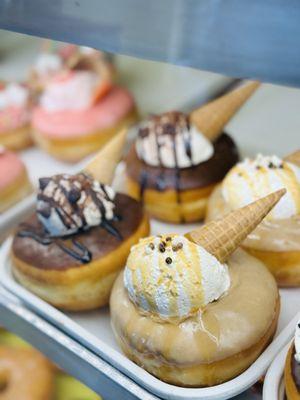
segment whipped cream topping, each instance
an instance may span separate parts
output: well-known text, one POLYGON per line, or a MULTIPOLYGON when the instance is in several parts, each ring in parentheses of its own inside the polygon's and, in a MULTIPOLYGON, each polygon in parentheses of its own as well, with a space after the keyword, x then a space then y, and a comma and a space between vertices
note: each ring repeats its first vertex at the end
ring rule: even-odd
POLYGON ((115 194, 114 190, 109 186, 100 183, 82 173, 75 175, 56 175, 50 178, 41 178, 39 181, 39 190, 37 200, 37 214, 40 221, 43 225, 50 236, 59 237, 69 235, 77 232, 81 230, 85 230, 94 226, 98 226, 106 221, 112 220, 115 216, 114 212, 115 206, 114 202, 115 194))
POLYGON ((152 117, 140 124, 138 132, 138 137, 136 143, 136 150, 138 157, 148 165, 157 167, 162 166, 168 168, 188 168, 206 161, 212 157, 214 151, 212 143, 193 125, 190 125, 188 116, 179 112, 169 112, 164 114, 152 117))
POLYGON ((51 75, 59 71, 60 71, 63 66, 62 60, 61 59, 58 54, 45 52, 44 53, 40 53, 33 67, 34 71, 38 74, 44 76, 51 75))
POLYGON ((3 110, 9 107, 13 107, 20 108, 25 107, 28 101, 29 97, 29 93, 28 89, 24 86, 20 84, 16 83, 10 83, 6 85, 5 85, 3 89, 0 89, 0 110, 3 110))
POLYGON ((175 235, 165 235, 141 239, 139 243, 132 247, 126 266, 124 276, 124 284, 130 298, 139 308, 142 312, 149 313, 162 319, 183 319, 202 309, 208 304, 220 298, 228 289, 230 285, 230 278, 227 266, 222 264, 202 247, 195 244, 183 236, 175 235))
POLYGON ((294 340, 295 346, 295 358, 298 363, 300 363, 300 323, 299 321, 296 328, 295 337, 295 342, 294 340))
POLYGON ((40 102, 41 106, 48 111, 51 112, 67 110, 79 110, 89 108, 92 104, 94 97, 95 90, 99 82, 99 76, 94 72, 82 70, 77 70, 75 71, 65 71, 54 78, 50 81, 41 97, 40 102))
POLYGON ((222 192, 224 198, 231 208, 236 209, 244 206, 262 197, 282 188, 286 188, 287 192, 266 218, 270 220, 275 219, 285 219, 300 214, 300 168, 293 164, 285 161, 276 156, 264 156, 259 154, 255 159, 246 159, 231 169, 223 181, 222 192))

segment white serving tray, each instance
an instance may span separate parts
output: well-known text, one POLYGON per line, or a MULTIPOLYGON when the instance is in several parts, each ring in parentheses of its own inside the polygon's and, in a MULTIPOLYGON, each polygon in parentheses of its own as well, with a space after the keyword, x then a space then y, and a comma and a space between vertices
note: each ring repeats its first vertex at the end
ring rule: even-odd
MULTIPOLYGON (((296 323, 300 319, 299 308, 297 300, 299 304, 300 289, 281 289, 281 310, 278 329, 275 339, 257 360, 243 373, 229 382, 210 388, 182 388, 165 383, 156 378, 132 362, 123 355, 114 339, 113 333, 111 328, 108 308, 86 313, 64 313, 51 306, 28 291, 16 282, 11 273, 9 253, 11 242, 10 238, 3 244, 0 254, 0 270, 1 282, 5 288, 17 296, 30 308, 89 349, 130 377, 139 384, 154 394, 162 398, 171 400, 184 400, 188 399, 215 400, 228 399, 246 390, 252 385, 264 374, 274 358, 283 347, 292 337, 296 323)), ((152 233, 178 232, 183 233, 192 228, 192 225, 186 226, 175 226, 156 222, 152 222, 152 233)))
POLYGON ((265 377, 263 388, 263 400, 284 400, 285 390, 283 378, 286 357, 291 343, 289 342, 279 353, 273 361, 265 377))

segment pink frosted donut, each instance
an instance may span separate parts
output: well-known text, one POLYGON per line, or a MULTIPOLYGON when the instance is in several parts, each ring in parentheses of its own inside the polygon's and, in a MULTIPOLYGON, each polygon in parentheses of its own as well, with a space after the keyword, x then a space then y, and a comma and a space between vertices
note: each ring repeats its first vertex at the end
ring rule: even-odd
POLYGON ((118 124, 118 122, 127 116, 130 112, 134 110, 134 101, 131 95, 127 90, 120 87, 114 87, 92 107, 85 109, 76 110, 48 111, 39 106, 35 108, 33 112, 32 123, 33 127, 41 134, 50 139, 70 139, 85 136, 86 134, 111 128, 118 124))
POLYGON ((0 149, 0 191, 4 190, 7 187, 11 185, 15 181, 23 174, 25 173, 25 167, 23 163, 19 157, 14 153, 6 150, 0 149))

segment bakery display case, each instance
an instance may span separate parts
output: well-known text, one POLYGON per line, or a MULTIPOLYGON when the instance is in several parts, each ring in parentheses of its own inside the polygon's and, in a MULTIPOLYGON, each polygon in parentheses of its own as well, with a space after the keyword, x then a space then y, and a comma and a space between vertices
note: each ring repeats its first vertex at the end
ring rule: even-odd
MULTIPOLYGON (((0 6, 0 326, 27 341, 55 364, 57 392, 72 389, 68 395, 90 399, 208 399, 282 399, 286 390, 288 400, 299 397, 300 242, 299 229, 300 199, 299 112, 300 96, 297 51, 299 6, 293 2, 253 2, 248 6, 234 0, 205 2, 190 0, 141 2, 135 1, 56 0, 45 4, 36 1, 8 0, 0 6)), ((0 389, 0 398, 7 388, 6 382, 0 389)))

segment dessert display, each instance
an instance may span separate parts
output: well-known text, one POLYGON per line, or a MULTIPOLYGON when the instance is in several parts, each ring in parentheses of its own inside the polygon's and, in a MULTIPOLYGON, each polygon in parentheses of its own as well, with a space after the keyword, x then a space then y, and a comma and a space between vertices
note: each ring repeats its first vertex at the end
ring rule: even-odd
POLYGON ((226 134, 222 132, 225 125, 230 119, 258 87, 259 82, 251 82, 195 110, 189 115, 175 111, 153 116, 141 123, 138 127, 138 137, 132 146, 126 159, 126 174, 128 193, 135 198, 142 199, 148 213, 155 218, 165 221, 178 223, 198 221, 204 217, 208 198, 217 183, 221 181, 227 172, 238 160, 238 152, 234 141, 226 134))
POLYGON ((5 149, 5 148, 0 146, 0 214, 6 210, 28 195, 32 190, 32 189, 26 170, 25 166, 20 158, 14 153, 5 149))
POLYGON ((286 360, 284 374, 285 387, 286 391, 286 395, 288 400, 300 400, 300 323, 297 324, 296 330, 294 339, 290 347, 286 360))
POLYGON ((226 176, 221 184, 214 190, 208 203, 207 214, 207 221, 221 217, 229 211, 245 205, 277 189, 286 188, 287 194, 281 199, 279 203, 258 227, 247 238, 243 244, 245 250, 265 263, 275 277, 280 286, 300 286, 300 161, 300 152, 296 152, 285 159, 274 156, 267 156, 259 155, 254 159, 246 159, 231 169, 226 176))
POLYGON ((17 348, 0 345, 0 398, 4 400, 16 400, 20 399, 25 400, 51 400, 53 392, 53 371, 49 362, 38 352, 30 348, 17 348))
POLYGON ((116 193, 110 185, 114 170, 120 158, 126 136, 126 131, 122 131, 108 143, 82 172, 75 175, 64 174, 40 179, 35 213, 25 220, 17 229, 12 246, 13 276, 25 287, 46 301, 59 308, 76 311, 96 308, 107 304, 112 285, 119 271, 123 268, 132 245, 149 233, 149 224, 141 204, 124 194, 116 193))
POLYGON ((28 88, 24 85, 19 83, 8 82, 6 83, 2 82, 0 85, 0 145, 4 146, 11 150, 21 150, 31 145, 32 141, 30 133, 30 97, 28 88))
POLYGON ((155 376, 164 381, 178 386, 191 387, 213 386, 229 380, 241 373, 253 363, 270 342, 276 330, 280 304, 279 293, 274 277, 261 262, 244 251, 236 247, 249 235, 286 192, 282 189, 230 213, 222 219, 211 222, 183 236, 174 234, 154 236, 142 239, 137 245, 133 246, 127 261, 124 273, 120 273, 114 285, 110 300, 110 306, 113 329, 121 348, 130 359, 155 376))

